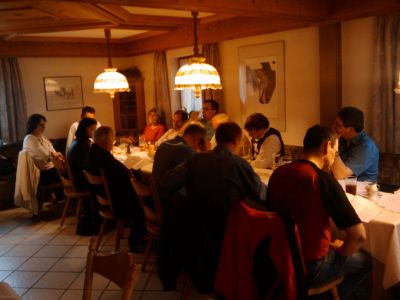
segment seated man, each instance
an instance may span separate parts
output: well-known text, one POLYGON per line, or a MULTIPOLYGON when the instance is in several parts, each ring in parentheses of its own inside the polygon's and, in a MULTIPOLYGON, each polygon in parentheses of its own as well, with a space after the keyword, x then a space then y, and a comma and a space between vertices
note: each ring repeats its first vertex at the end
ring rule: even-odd
MULTIPOLYGON (((100 175, 101 168, 104 172, 109 185, 114 214, 115 218, 132 220, 131 230, 129 240, 129 244, 131 251, 136 251, 139 245, 144 244, 144 236, 146 233, 143 210, 132 186, 130 180, 130 172, 124 165, 113 157, 111 152, 115 138, 113 130, 109 127, 101 126, 94 132, 94 142, 86 156, 84 164, 84 169, 94 175, 100 175)), ((104 191, 98 189, 96 192, 104 195, 104 191)))
MULTIPOLYGON (((68 154, 68 151, 72 142, 75 138, 75 136, 79 123, 79 121, 75 121, 70 127, 70 128, 67 139, 65 151, 66 155, 68 154)), ((89 106, 86 106, 82 108, 81 115, 81 119, 88 118, 96 119, 95 118, 95 110, 94 108, 89 106)), ((97 128, 101 126, 100 122, 97 122, 97 128)))
POLYGON ((182 110, 177 110, 174 114, 172 119, 173 125, 173 127, 163 134, 160 138, 160 139, 155 142, 155 145, 158 147, 162 143, 169 140, 174 139, 179 133, 182 127, 188 120, 188 114, 186 111, 182 110))
POLYGON ((213 288, 226 226, 231 206, 235 202, 244 200, 248 198, 258 202, 265 202, 266 187, 247 162, 236 155, 240 148, 242 131, 236 123, 230 122, 219 125, 216 133, 217 147, 211 151, 196 154, 190 157, 186 161, 167 173, 162 178, 162 187, 168 192, 176 191, 186 186, 188 192, 187 201, 183 201, 175 206, 174 226, 168 238, 164 239, 161 231, 160 242, 160 248, 166 251, 161 251, 158 260, 158 274, 164 285, 164 289, 174 289, 180 271, 184 269, 190 272, 195 288, 203 293, 210 293, 213 288), (163 240, 170 245, 162 245, 163 240))
POLYGON ((278 154, 283 157, 284 153, 284 144, 279 131, 269 126, 269 121, 263 114, 259 113, 254 113, 247 118, 245 124, 245 128, 249 134, 252 139, 252 151, 251 155, 253 160, 251 163, 252 166, 258 168, 271 168, 273 161, 273 155, 278 154))
POLYGON ((154 178, 162 205, 167 204, 163 202, 170 200, 171 196, 167 194, 164 194, 161 188, 161 178, 165 173, 185 161, 185 159, 193 155, 199 151, 204 151, 206 129, 200 124, 193 123, 187 126, 184 131, 183 136, 177 136, 173 139, 165 142, 160 145, 155 154, 152 174, 154 178))
POLYGON ((219 113, 219 104, 217 101, 213 100, 206 100, 204 101, 203 102, 203 117, 201 120, 202 124, 206 127, 207 131, 207 138, 210 142, 215 132, 213 128, 212 127, 211 121, 214 116, 219 113))
MULTIPOLYGON (((211 126, 214 131, 215 132, 219 125, 230 121, 230 117, 227 114, 223 113, 217 113, 211 120, 211 126)), ((216 141, 215 134, 214 134, 210 141, 211 147, 211 149, 214 149, 217 145, 216 141)))
POLYGON ((304 138, 304 160, 299 160, 283 166, 276 169, 269 180, 267 196, 269 208, 283 216, 292 219, 298 228, 303 257, 307 270, 307 278, 310 285, 316 285, 327 282, 340 275, 345 275, 345 279, 339 287, 340 294, 343 300, 362 281, 367 277, 371 267, 371 261, 369 255, 358 251, 366 239, 366 233, 364 227, 339 184, 328 172, 334 160, 338 150, 338 138, 334 130, 328 127, 317 125, 309 128, 304 138), (331 245, 331 218, 339 230, 344 230, 346 237, 342 245, 339 240, 331 245))
POLYGON ((339 112, 334 125, 336 132, 340 136, 339 149, 340 157, 337 158, 332 168, 333 173, 337 179, 343 179, 353 174, 356 175, 358 180, 363 181, 372 181, 376 182, 378 178, 379 168, 379 150, 372 139, 363 131, 364 127, 364 115, 362 111, 354 107, 345 107, 339 112))

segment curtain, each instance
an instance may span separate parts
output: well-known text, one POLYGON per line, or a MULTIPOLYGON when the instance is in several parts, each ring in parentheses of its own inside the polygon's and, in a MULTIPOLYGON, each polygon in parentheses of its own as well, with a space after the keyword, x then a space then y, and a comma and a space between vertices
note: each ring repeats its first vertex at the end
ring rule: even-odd
POLYGON ((371 133, 381 152, 388 153, 400 153, 400 95, 396 95, 393 90, 398 79, 400 68, 400 17, 395 16, 376 17, 375 26, 375 53, 373 78, 371 111, 370 115, 371 133))
POLYGON ((26 101, 19 66, 16 58, 12 57, 0 58, 0 120, 1 140, 5 143, 13 143, 22 140, 24 133, 26 118, 26 101))
POLYGON ((154 73, 155 95, 155 101, 156 107, 162 111, 163 116, 162 116, 165 122, 167 127, 172 127, 172 121, 171 106, 169 89, 168 74, 165 50, 161 52, 156 52, 154 55, 154 73))
MULTIPOLYGON (((216 68, 220 76, 222 82, 221 65, 218 45, 217 43, 213 43, 211 44, 204 44, 202 47, 202 54, 206 59, 206 63, 210 64, 216 68)), ((224 111, 224 102, 223 89, 219 90, 206 89, 208 90, 202 90, 202 99, 204 100, 208 100, 212 99, 217 101, 220 105, 220 111, 224 111)))

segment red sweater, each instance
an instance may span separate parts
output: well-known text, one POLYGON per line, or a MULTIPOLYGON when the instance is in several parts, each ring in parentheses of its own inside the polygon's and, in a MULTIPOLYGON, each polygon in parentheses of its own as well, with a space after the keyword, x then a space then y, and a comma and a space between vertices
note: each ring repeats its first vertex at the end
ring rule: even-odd
MULTIPOLYGON (((255 299, 259 299, 255 282, 252 277, 253 259, 256 250, 260 242, 267 236, 271 237, 268 253, 276 269, 279 278, 277 279, 283 287, 279 299, 296 300, 296 279, 284 222, 274 213, 258 211, 249 207, 242 203, 239 203, 232 208, 227 226, 215 285, 215 289, 217 293, 223 295, 227 300, 244 299, 248 300, 255 299)), ((274 291, 268 291, 271 295, 274 291)))

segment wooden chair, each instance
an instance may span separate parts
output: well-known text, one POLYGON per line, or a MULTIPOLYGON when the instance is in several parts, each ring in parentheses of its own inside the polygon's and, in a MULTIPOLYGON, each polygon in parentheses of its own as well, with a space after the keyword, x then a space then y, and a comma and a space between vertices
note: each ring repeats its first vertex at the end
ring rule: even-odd
POLYGON ((155 239, 158 239, 159 235, 162 215, 161 207, 157 193, 154 187, 154 181, 150 176, 149 183, 151 185, 146 185, 140 182, 133 177, 131 180, 132 185, 136 193, 144 212, 146 223, 146 227, 149 234, 149 239, 145 250, 143 263, 141 271, 144 271, 148 258, 151 248, 155 239), (155 205, 156 211, 153 210, 146 205, 145 198, 147 197, 152 197, 154 201, 155 205))
POLYGON ((83 300, 90 300, 93 282, 93 273, 97 273, 107 278, 119 286, 122 290, 122 300, 132 299, 132 294, 138 277, 139 271, 134 262, 132 254, 125 251, 117 252, 118 253, 101 254, 96 251, 97 243, 95 238, 92 238, 90 242, 86 265, 85 279, 84 283, 83 300))
POLYGON ((101 185, 105 188, 106 198, 102 197, 101 195, 97 194, 96 195, 97 200, 100 206, 99 211, 100 216, 103 218, 103 221, 99 231, 97 241, 96 250, 97 252, 102 241, 107 223, 113 220, 117 221, 115 241, 115 251, 119 251, 120 245, 120 240, 123 235, 124 225, 124 220, 115 218, 113 212, 112 204, 112 200, 108 183, 103 170, 101 170, 101 175, 99 176, 94 175, 84 170, 84 173, 88 181, 92 185, 97 186, 101 185))
POLYGON ((19 300, 23 299, 5 282, 1 281, 0 284, 0 299, 9 300, 19 300))
POLYGON ((330 291, 332 296, 332 299, 336 300, 340 300, 340 297, 338 292, 337 287, 344 279, 344 278, 345 277, 341 276, 336 278, 329 282, 316 286, 310 287, 308 290, 308 295, 311 296, 316 295, 320 295, 326 292, 330 291))
POLYGON ((89 190, 80 192, 77 191, 75 187, 73 182, 73 178, 68 161, 59 159, 53 159, 53 163, 61 179, 63 186, 64 190, 64 194, 66 198, 65 204, 63 210, 60 226, 64 225, 65 220, 67 213, 69 207, 74 211, 72 204, 72 200, 76 199, 77 203, 75 213, 76 217, 76 221, 78 222, 80 214, 83 198, 87 197, 91 194, 89 190))

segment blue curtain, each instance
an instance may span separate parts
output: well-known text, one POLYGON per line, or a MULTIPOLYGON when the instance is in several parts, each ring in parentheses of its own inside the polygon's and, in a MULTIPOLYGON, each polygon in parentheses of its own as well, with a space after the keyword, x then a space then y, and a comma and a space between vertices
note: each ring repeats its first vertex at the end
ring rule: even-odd
POLYGON ((17 59, 12 57, 5 57, 0 59, 0 134, 1 132, 0 139, 4 143, 11 143, 19 141, 23 139, 26 120, 26 101, 19 67, 17 59))
POLYGON ((385 153, 396 153, 400 154, 400 95, 394 94, 394 88, 399 76, 400 66, 400 17, 395 16, 376 17, 375 28, 375 51, 373 81, 373 93, 370 117, 371 119, 371 134, 381 151, 385 153))

